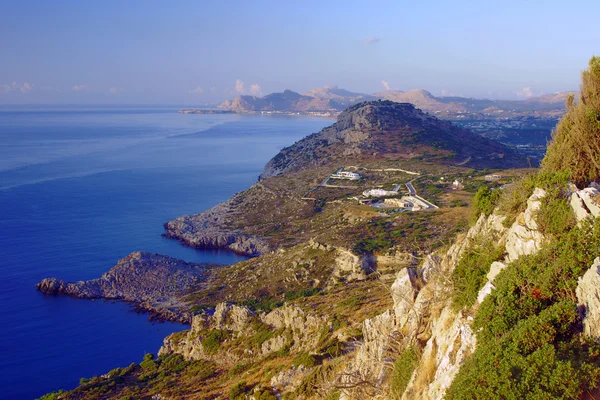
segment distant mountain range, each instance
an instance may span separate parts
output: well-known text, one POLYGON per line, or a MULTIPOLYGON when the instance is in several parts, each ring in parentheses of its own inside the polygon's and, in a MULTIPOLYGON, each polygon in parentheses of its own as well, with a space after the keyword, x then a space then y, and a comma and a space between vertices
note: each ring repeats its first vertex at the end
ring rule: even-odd
POLYGON ((418 108, 431 113, 456 114, 471 113, 495 115, 509 113, 513 115, 521 115, 535 113, 545 115, 559 115, 565 112, 565 100, 570 92, 563 92, 520 100, 494 100, 457 97, 437 97, 426 91, 418 89, 409 91, 390 90, 377 93, 371 95, 351 92, 334 86, 327 86, 322 88, 316 88, 302 94, 287 90, 281 93, 274 93, 261 97, 244 95, 220 104, 221 108, 240 113, 265 111, 270 112, 339 112, 350 106, 364 101, 383 100, 390 100, 395 102, 410 103, 418 108))

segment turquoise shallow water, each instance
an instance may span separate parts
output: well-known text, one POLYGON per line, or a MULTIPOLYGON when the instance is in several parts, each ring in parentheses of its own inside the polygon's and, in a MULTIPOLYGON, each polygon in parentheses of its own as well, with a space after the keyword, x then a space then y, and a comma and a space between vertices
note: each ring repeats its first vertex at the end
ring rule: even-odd
POLYGON ((142 359, 144 353, 157 351, 166 335, 187 327, 177 324, 150 324, 146 315, 134 314, 127 304, 47 296, 35 291, 34 286, 41 278, 52 276, 68 280, 85 280, 98 276, 132 251, 143 250, 171 255, 189 261, 229 264, 243 258, 227 251, 190 249, 162 237, 163 223, 177 216, 205 210, 255 182, 264 165, 278 150, 331 123, 324 119, 300 117, 219 115, 180 115, 173 109, 55 109, 29 108, 20 110, 0 108, 0 275, 3 285, 0 295, 0 385, 4 399, 30 399, 54 390, 76 386, 80 377, 89 377, 142 359))

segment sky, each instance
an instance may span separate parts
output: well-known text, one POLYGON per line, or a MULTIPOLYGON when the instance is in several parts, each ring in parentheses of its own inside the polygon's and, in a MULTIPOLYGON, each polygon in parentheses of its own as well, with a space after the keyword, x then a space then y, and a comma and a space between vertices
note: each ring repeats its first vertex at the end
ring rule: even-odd
POLYGON ((549 0, 361 1, 244 1, 72 0, 0 0, 0 104, 184 104, 197 105, 229 99, 241 94, 262 95, 287 89, 302 92, 327 85, 335 85, 354 92, 373 93, 389 89, 401 90, 424 89, 434 94, 497 99, 517 99, 579 88, 580 75, 592 55, 600 55, 599 1, 581 0, 569 2, 549 0))

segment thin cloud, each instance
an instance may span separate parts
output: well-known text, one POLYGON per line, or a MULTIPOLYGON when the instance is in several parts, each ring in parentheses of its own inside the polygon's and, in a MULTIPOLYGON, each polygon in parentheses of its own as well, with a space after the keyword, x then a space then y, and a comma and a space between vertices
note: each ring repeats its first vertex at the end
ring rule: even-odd
POLYGON ((108 91, 110 95, 117 95, 119 93, 124 91, 124 89, 115 87, 111 87, 108 91))
POLYGON ((239 79, 237 79, 235 83, 235 91, 238 93, 242 94, 246 91, 245 90, 244 82, 239 79))
POLYGON ((363 44, 368 45, 372 45, 380 42, 381 40, 380 38, 373 36, 374 37, 369 37, 363 40, 363 44))
POLYGON ((16 82, 11 83, 13 84, 4 84, 0 85, 0 91, 4 92, 5 93, 16 91, 18 91, 25 94, 28 93, 33 90, 34 85, 24 81, 23 85, 16 82))
POLYGON ((28 82, 24 82, 20 89, 20 92, 23 93, 29 93, 32 89, 33 91, 33 84, 29 84, 28 82))
POLYGON ((390 90, 390 86, 388 82, 384 80, 381 80, 381 82, 384 87, 386 91, 389 91, 390 90))
POLYGON ((83 84, 79 84, 81 85, 74 85, 72 88, 73 91, 76 92, 84 91, 88 89, 87 85, 83 84))
POLYGON ((534 96, 532 89, 530 87, 526 87, 521 90, 515 93, 518 97, 520 97, 529 98, 534 96))
POLYGON ((261 93, 261 88, 259 84, 252 84, 250 87, 250 93, 255 96, 259 96, 263 93, 261 93))
POLYGON ((204 92, 203 88, 199 86, 197 87, 189 90, 188 93, 197 94, 203 94, 204 92))
POLYGON ((217 92, 217 88, 213 86, 213 88, 212 86, 210 90, 211 92, 211 93, 215 94, 217 92))

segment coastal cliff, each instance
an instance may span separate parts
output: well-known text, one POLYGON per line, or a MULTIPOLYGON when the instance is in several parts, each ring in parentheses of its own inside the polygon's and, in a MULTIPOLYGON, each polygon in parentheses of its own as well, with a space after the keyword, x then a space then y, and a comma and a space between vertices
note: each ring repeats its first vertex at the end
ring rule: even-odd
POLYGON ((64 295, 84 299, 99 299, 118 300, 133 303, 135 311, 148 312, 152 320, 166 320, 185 323, 191 322, 191 314, 187 306, 182 300, 183 296, 199 285, 208 278, 210 271, 209 265, 188 263, 171 257, 144 252, 135 252, 121 260, 107 272, 99 278, 87 281, 81 281, 72 283, 53 278, 47 278, 35 285, 38 290, 49 295, 64 295))

